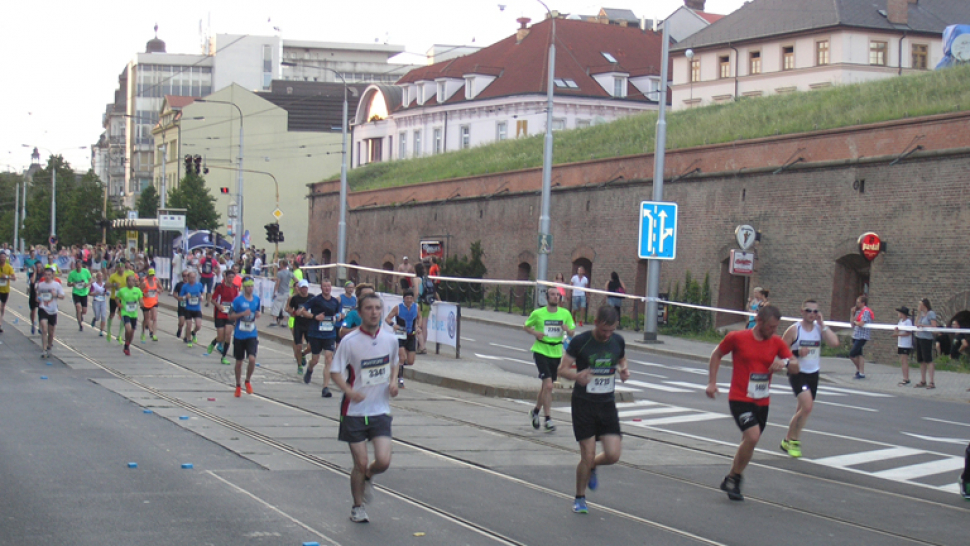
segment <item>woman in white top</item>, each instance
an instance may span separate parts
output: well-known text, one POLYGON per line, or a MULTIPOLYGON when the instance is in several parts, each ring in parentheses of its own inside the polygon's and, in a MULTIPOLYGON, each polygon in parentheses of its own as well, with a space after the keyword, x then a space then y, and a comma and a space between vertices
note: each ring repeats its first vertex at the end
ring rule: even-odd
POLYGON ((94 316, 91 323, 93 328, 100 321, 100 328, 99 337, 103 337, 106 323, 106 308, 107 304, 106 297, 105 284, 102 273, 100 270, 95 273, 95 279, 90 286, 90 295, 92 295, 94 316))
POLYGON ((898 316, 898 325, 891 337, 897 337, 897 352, 900 358, 903 379, 897 386, 906 386, 910 384, 909 373, 909 356, 913 350, 913 346, 912 331, 907 329, 902 331, 898 327, 912 327, 913 325, 910 315, 910 311, 907 307, 903 306, 896 309, 898 316))

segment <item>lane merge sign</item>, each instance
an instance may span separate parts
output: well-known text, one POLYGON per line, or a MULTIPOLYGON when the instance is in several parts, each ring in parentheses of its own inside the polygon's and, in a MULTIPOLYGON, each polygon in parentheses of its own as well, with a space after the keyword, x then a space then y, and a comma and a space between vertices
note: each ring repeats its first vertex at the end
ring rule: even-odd
POLYGON ((678 203, 645 201, 640 203, 639 254, 640 259, 674 260, 676 256, 677 224, 678 220, 678 203))

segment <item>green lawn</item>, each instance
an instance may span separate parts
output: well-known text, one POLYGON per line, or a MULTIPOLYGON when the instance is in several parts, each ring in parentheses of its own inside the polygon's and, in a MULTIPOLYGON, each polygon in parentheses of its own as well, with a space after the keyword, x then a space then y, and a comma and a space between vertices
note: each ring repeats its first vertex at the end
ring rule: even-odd
MULTIPOLYGON (((970 110, 970 66, 802 93, 755 98, 743 98, 736 102, 674 112, 668 115, 668 149, 674 149, 835 128, 958 111, 970 110)), ((348 172, 348 182, 351 189, 357 191, 538 167, 542 164, 543 134, 493 144, 424 158, 371 164, 348 172)), ((559 164, 653 152, 657 113, 645 113, 589 128, 556 132, 554 142, 554 163, 559 164)))

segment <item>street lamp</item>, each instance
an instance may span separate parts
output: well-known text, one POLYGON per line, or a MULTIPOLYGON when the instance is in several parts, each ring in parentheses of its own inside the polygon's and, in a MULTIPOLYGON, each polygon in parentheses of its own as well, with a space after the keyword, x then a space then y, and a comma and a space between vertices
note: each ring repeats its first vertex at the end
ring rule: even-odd
POLYGON ((241 241, 244 224, 243 169, 243 141, 244 137, 243 122, 243 115, 240 107, 231 101, 226 101, 207 99, 197 99, 193 102, 200 103, 212 103, 227 104, 236 108, 239 114, 240 118, 238 153, 237 205, 237 214, 238 222, 234 231, 233 238, 233 244, 234 254, 239 252, 240 260, 242 255, 241 241))
MULTIPOLYGON (((248 169, 238 169, 234 167, 227 167, 215 165, 211 165, 207 168, 238 171, 242 171, 250 173, 266 175, 272 178, 274 182, 276 191, 276 209, 279 209, 279 186, 278 181, 275 176, 271 173, 263 171, 248 169)), ((279 244, 277 240, 275 248, 273 263, 277 262, 279 255, 279 244)))
MULTIPOLYGON (((555 62, 555 42, 556 38, 555 25, 555 18, 545 3, 541 0, 537 0, 546 10, 552 24, 552 28, 548 59, 549 71, 547 85, 547 102, 546 131, 544 143, 541 200, 541 208, 539 222, 539 237, 545 241, 550 237, 551 174, 553 155, 553 137, 552 133, 555 62)), ((548 274, 548 254, 543 252, 541 248, 537 260, 537 280, 547 280, 548 274)), ((537 289, 536 293, 539 303, 545 302, 543 291, 537 289)))
MULTIPOLYGON (((51 207, 51 218, 50 237, 49 241, 52 246, 55 245, 53 241, 56 235, 56 165, 51 161, 52 171, 52 184, 51 207)), ((61 149, 57 153, 67 150, 80 149, 87 149, 87 146, 82 146, 78 147, 70 147, 61 149)), ((56 154, 49 149, 44 147, 34 146, 49 152, 52 158, 56 154)), ((29 148, 32 146, 25 144, 21 146, 29 148)))

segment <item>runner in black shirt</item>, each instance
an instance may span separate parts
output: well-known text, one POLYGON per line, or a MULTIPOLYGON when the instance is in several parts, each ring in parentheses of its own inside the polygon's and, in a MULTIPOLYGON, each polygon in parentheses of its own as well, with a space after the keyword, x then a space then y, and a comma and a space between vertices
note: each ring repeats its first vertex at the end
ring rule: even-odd
POLYGON ((302 307, 306 303, 314 296, 309 296, 309 284, 306 280, 302 280, 297 283, 297 293, 290 298, 286 305, 286 311, 290 316, 294 317, 294 323, 292 332, 294 356, 297 363, 297 374, 301 376, 304 374, 304 367, 306 364, 305 354, 309 351, 309 347, 304 351, 304 341, 308 339, 308 329, 314 321, 298 312, 302 307))

